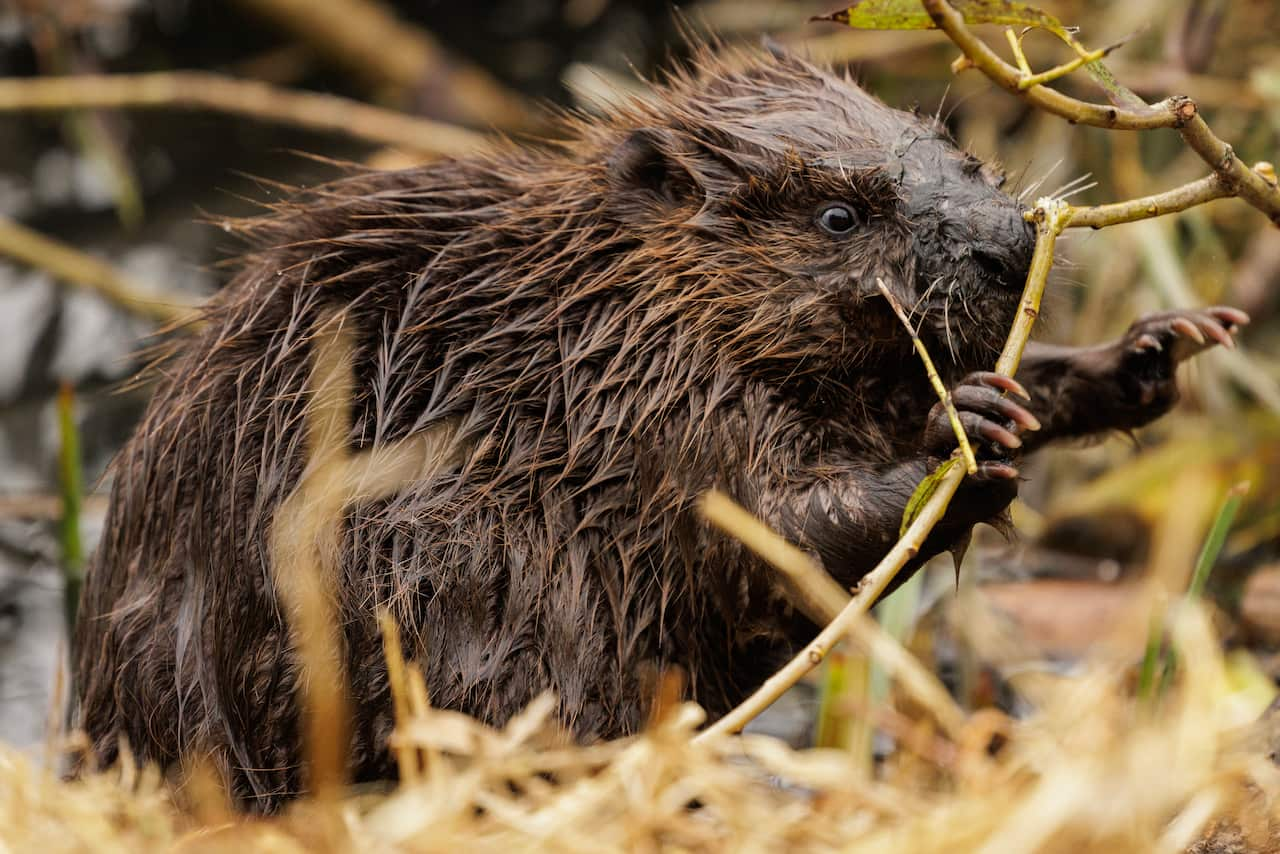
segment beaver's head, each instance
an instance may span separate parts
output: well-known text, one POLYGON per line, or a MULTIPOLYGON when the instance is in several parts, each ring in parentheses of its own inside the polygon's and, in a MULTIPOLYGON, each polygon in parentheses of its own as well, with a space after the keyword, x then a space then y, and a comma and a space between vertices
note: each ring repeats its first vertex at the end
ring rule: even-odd
POLYGON ((774 367, 790 376, 865 370, 878 359, 902 357, 910 345, 875 285, 880 278, 911 315, 935 358, 947 374, 991 364, 1013 315, 1034 245, 1034 233, 1015 202, 999 190, 1003 178, 957 146, 933 118, 890 108, 849 80, 789 56, 726 56, 702 62, 595 133, 605 176, 606 213, 635 238, 636 255, 655 269, 679 269, 681 286, 673 291, 692 303, 712 307, 719 342, 756 368, 774 367))

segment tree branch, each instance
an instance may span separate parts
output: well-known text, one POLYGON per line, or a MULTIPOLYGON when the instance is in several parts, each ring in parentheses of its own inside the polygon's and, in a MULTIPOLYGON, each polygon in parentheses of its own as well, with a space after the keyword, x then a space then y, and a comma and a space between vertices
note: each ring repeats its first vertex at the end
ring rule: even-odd
POLYGON ((963 52, 965 63, 977 68, 998 85, 1043 109, 1072 122, 1119 130, 1142 130, 1156 128, 1171 128, 1177 130, 1190 147, 1213 169, 1233 196, 1241 198, 1268 216, 1274 224, 1280 225, 1280 191, 1273 167, 1262 163, 1251 169, 1236 157, 1230 145, 1217 138, 1199 115, 1196 103, 1186 96, 1172 96, 1142 111, 1081 101, 1042 85, 1026 86, 1027 78, 1021 70, 1006 62, 968 28, 961 14, 944 0, 920 0, 931 18, 963 52))
POLYGON ((1218 174, 1213 174, 1164 192, 1117 203, 1094 206, 1070 207, 1065 211, 1062 228, 1073 228, 1086 227, 1095 229, 1117 224, 1132 222, 1178 212, 1214 200, 1234 196, 1233 192, 1218 174))
MULTIPOLYGON (((807 673, 817 667, 836 644, 844 638, 866 636, 866 613, 906 563, 918 554, 929 534, 945 514, 950 502, 966 475, 964 465, 944 463, 944 468, 930 475, 935 480, 934 489, 904 533, 872 571, 862 578, 848 603, 822 630, 819 635, 744 701, 701 733, 695 740, 704 740, 739 731, 807 673)), ((1060 201, 1041 199, 1035 211, 1038 236, 1034 258, 1024 288, 1020 310, 996 366, 996 372, 1012 377, 1016 371, 1038 314, 1038 310, 1052 265, 1054 243, 1061 228, 1061 218, 1068 206, 1060 201)), ((958 732, 943 705, 939 720, 953 733, 958 732)), ((809 595, 815 601, 826 600, 818 584, 809 595)), ((795 581, 805 574, 788 571, 787 575, 795 581)), ((769 552, 760 554, 770 561, 769 552)))
POLYGON ((404 114, 333 95, 288 90, 257 81, 243 80, 205 72, 160 72, 139 74, 87 75, 0 79, 0 111, 60 111, 76 109, 111 108, 153 109, 178 107, 211 110, 342 135, 380 145, 387 145, 439 156, 463 156, 485 147, 488 137, 459 127, 404 114))
MULTIPOLYGON (((909 559, 915 556, 935 524, 942 518, 951 499, 966 474, 963 465, 953 465, 942 476, 933 495, 905 533, 872 571, 862 579, 854 596, 811 642, 744 701, 698 735, 694 741, 705 741, 720 735, 736 732, 757 716, 805 675, 819 665, 834 646, 846 637, 865 638, 869 632, 866 612, 909 559)), ((953 703, 930 703, 935 712, 943 710, 937 717, 953 736, 963 724, 963 716, 953 703), (945 710, 954 707, 957 717, 945 710)), ((884 664, 902 668, 903 663, 884 660, 882 645, 874 649, 881 653, 884 664)))
POLYGON ((1274 225, 1280 226, 1280 187, 1277 182, 1274 168, 1269 164, 1261 163, 1250 169, 1235 155, 1232 147, 1215 136, 1201 117, 1197 116, 1179 128, 1179 132, 1187 143, 1215 172, 1234 195, 1244 200, 1268 216, 1274 225))
POLYGON ((397 16, 384 3, 368 0, 237 0, 238 4, 290 31, 319 53, 332 58, 349 71, 378 87, 390 86, 420 100, 429 96, 448 116, 473 125, 520 129, 534 126, 536 116, 525 100, 484 70, 449 53, 429 32, 397 16))
POLYGON ((134 312, 165 324, 182 325, 197 323, 198 303, 184 295, 171 293, 163 294, 155 293, 131 280, 110 264, 8 219, 0 217, 0 254, 49 273, 61 280, 96 292, 102 296, 134 312))
POLYGON ((924 8, 938 27, 960 48, 968 62, 980 70, 995 83, 1010 92, 1026 99, 1037 106, 1072 122, 1105 128, 1135 130, 1177 126, 1195 116, 1195 104, 1185 97, 1169 98, 1144 110, 1136 110, 1081 101, 1043 85, 1022 86, 1024 75, 1018 68, 1006 62, 968 28, 961 14, 943 0, 922 0, 924 8))

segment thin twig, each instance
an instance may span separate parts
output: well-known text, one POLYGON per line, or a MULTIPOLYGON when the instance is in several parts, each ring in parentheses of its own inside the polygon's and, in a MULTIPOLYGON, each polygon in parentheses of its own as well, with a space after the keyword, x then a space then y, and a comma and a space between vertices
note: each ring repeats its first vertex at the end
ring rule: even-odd
POLYGON ((1056 240, 1062 229, 1062 218, 1069 207, 1066 203, 1051 199, 1041 199, 1032 215, 1037 228, 1037 240, 1022 298, 1005 346, 995 368, 996 373, 1011 377, 1015 374, 1035 321, 1038 317, 1044 286, 1053 263, 1056 240))
POLYGON ((198 303, 184 295, 173 293, 157 294, 131 280, 111 265, 68 245, 55 240, 6 218, 0 217, 0 254, 49 273, 59 279, 92 291, 134 312, 165 324, 186 325, 196 322, 198 303))
POLYGON ((1013 29, 1010 27, 1005 29, 1005 35, 1015 59, 1017 66, 1024 76, 1024 80, 1032 75, 1033 73, 1021 45, 1021 41, 1013 29))
POLYGON ((904 535, 872 571, 862 579, 855 594, 814 640, 742 703, 698 735, 695 742, 738 731, 825 659, 833 647, 846 637, 852 637, 893 672, 897 673, 918 697, 928 697, 928 704, 941 724, 953 738, 963 727, 964 715, 941 686, 895 641, 872 624, 865 613, 905 563, 916 555, 928 534, 945 513, 949 501, 966 473, 959 465, 950 467, 939 483, 933 497, 925 506, 904 535))
POLYGON ((807 555, 722 492, 713 489, 701 497, 700 509, 704 517, 723 531, 732 535, 756 554, 782 573, 792 582, 809 617, 820 623, 826 623, 835 617, 849 601, 849 594, 807 555))
POLYGON ((1196 103, 1186 96, 1173 96, 1142 110, 1090 103, 1073 98, 1040 84, 1023 89, 1024 75, 1020 69, 1006 62, 968 28, 962 15, 944 0, 921 0, 934 23, 963 51, 966 66, 976 67, 995 83, 1047 111, 1073 122, 1119 130, 1142 130, 1156 128, 1175 128, 1187 143, 1220 177, 1231 194, 1246 201, 1280 225, 1280 191, 1273 168, 1261 163, 1251 169, 1236 157, 1230 145, 1217 138, 1199 115, 1196 103))
MULTIPOLYGON (((386 662, 388 681, 393 704, 394 720, 399 723, 409 720, 410 716, 407 671, 400 640, 400 629, 393 615, 385 607, 378 610, 378 619, 382 634, 384 658, 386 662)), ((422 771, 419 751, 413 746, 393 737, 392 749, 396 757, 398 771, 403 785, 410 787, 418 784, 422 771)))
MULTIPOLYGON (((966 475, 965 468, 951 464, 936 477, 934 490, 899 539, 873 570, 863 577, 849 602, 818 636, 744 701, 700 734, 698 740, 710 739, 717 735, 737 732, 822 661, 834 646, 846 636, 856 636, 865 614, 907 562, 916 556, 929 534, 945 514, 951 500, 966 475)), ((1052 264, 1054 243, 1060 228, 1059 218, 1068 205, 1049 199, 1042 200, 1034 213, 1038 226, 1037 246, 1024 288, 1019 312, 996 366, 997 372, 1011 378, 1016 371, 1034 324, 1052 264)), ((957 722, 943 719, 949 713, 934 708, 940 722, 950 730, 957 722)))
POLYGON ((1106 128, 1135 130, 1177 126, 1195 115, 1195 104, 1184 98, 1171 98, 1142 110, 1090 103, 1070 97, 1043 85, 1037 85, 1024 89, 1020 85, 1024 75, 1018 68, 1007 63, 969 29, 960 13, 943 0, 922 0, 925 9, 935 23, 962 51, 968 63, 980 70, 994 82, 1012 93, 1019 95, 1041 108, 1074 122, 1106 128), (1190 112, 1184 116, 1184 108, 1190 103, 1190 112))
POLYGON ((1177 212, 1214 200, 1233 196, 1232 192, 1219 175, 1213 174, 1168 191, 1123 202, 1094 206, 1070 207, 1063 216, 1062 228, 1082 227, 1101 228, 1106 226, 1137 221, 1177 212))
MULTIPOLYGON (((28 494, 26 495, 0 495, 0 519, 21 519, 56 520, 63 515, 63 504, 61 496, 48 494, 28 494)), ((82 513, 90 517, 105 513, 108 500, 105 495, 86 495, 82 501, 82 513)))
POLYGON ((1044 85, 1067 75, 1085 65, 1103 58, 1108 54, 1107 49, 1101 49, 1078 56, 1072 60, 1041 72, 1024 76, 1019 82, 1019 88, 1024 90, 1037 85, 1044 85))
POLYGON ((446 50, 428 31, 397 15, 385 3, 368 0, 237 0, 238 4, 296 35, 317 53, 334 59, 344 68, 376 87, 391 87, 421 101, 425 93, 438 102, 446 114, 472 125, 520 129, 534 126, 536 115, 523 98, 480 67, 446 50))
POLYGON ((884 284, 883 280, 877 277, 876 286, 888 302, 909 335, 918 354, 923 362, 929 381, 945 410, 958 442, 960 452, 969 474, 975 474, 977 470, 976 458, 949 391, 943 383, 927 350, 912 326, 901 305, 884 284))
POLYGON ((330 322, 334 330, 316 338, 314 364, 308 383, 310 404, 303 427, 308 451, 307 468, 296 489, 278 508, 271 539, 271 574, 277 594, 285 607, 291 640, 303 674, 302 702, 307 754, 306 777, 308 785, 320 801, 336 798, 345 782, 350 728, 350 710, 344 687, 346 653, 342 636, 334 629, 339 625, 337 600, 333 588, 339 573, 333 561, 340 550, 342 514, 346 504, 341 484, 349 456, 346 441, 350 427, 353 378, 351 330, 330 322))
POLYGON ((335 590, 339 577, 337 562, 343 528, 343 513, 354 503, 388 497, 413 482, 456 467, 466 448, 456 440, 456 422, 442 422, 414 437, 372 447, 353 454, 346 445, 352 422, 355 331, 336 313, 317 330, 312 372, 308 380, 309 405, 302 426, 308 450, 307 465, 297 486, 277 510, 270 543, 272 581, 287 613, 291 639, 304 673, 302 695, 306 732, 308 784, 320 799, 336 797, 346 779, 351 710, 345 691, 345 654, 335 590))
POLYGON ((238 79, 207 72, 188 71, 109 75, 81 75, 0 79, 0 111, 56 111, 97 108, 141 109, 178 108, 206 109, 339 134, 376 144, 398 147, 440 156, 463 156, 485 147, 488 137, 456 126, 412 116, 334 95, 289 90, 256 81, 238 79))

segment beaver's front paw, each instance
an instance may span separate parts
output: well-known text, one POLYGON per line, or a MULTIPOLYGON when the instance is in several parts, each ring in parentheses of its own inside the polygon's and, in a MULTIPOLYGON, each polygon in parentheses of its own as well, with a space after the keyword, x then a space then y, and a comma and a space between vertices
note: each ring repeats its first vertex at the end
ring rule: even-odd
MULTIPOLYGON (((1013 379, 991 372, 975 372, 965 377, 951 392, 952 400, 978 462, 978 472, 972 477, 982 480, 1014 480, 1018 477, 1017 461, 1023 442, 1020 435, 1026 431, 1039 430, 1041 425, 1034 415, 1009 395, 1029 400, 1029 396, 1023 387, 1013 379)), ((950 455, 957 445, 955 433, 944 407, 940 402, 930 412, 924 435, 925 447, 930 456, 940 459, 950 455)))
POLYGON ((1201 310, 1185 310, 1164 312, 1147 315, 1136 321, 1117 344, 1118 370, 1134 401, 1150 411, 1161 413, 1168 410, 1177 400, 1176 370, 1179 363, 1217 344, 1232 349, 1235 345, 1233 336, 1239 327, 1249 322, 1248 314, 1230 307, 1213 307, 1201 310))

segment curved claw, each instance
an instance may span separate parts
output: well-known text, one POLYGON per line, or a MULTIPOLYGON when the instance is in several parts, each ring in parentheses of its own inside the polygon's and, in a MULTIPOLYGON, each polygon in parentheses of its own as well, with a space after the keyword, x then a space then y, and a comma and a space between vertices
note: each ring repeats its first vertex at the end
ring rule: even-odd
POLYGON ((966 382, 977 383, 1011 393, 1028 401, 1032 400, 1029 394, 1022 385, 1012 378, 991 371, 980 371, 972 374, 967 378, 966 382))
POLYGON ((1226 305, 1196 310, 1175 310, 1146 315, 1133 323, 1123 341, 1123 357, 1118 368, 1126 377, 1126 387, 1145 413, 1139 422, 1144 423, 1168 410, 1178 398, 1176 375, 1179 364, 1214 346, 1233 350, 1237 345, 1234 335, 1238 328, 1249 323, 1250 319, 1247 313, 1226 305))
POLYGON ((1234 326, 1243 326, 1248 325, 1251 321, 1250 316, 1245 312, 1235 308, 1226 306, 1216 306, 1206 309, 1205 311, 1219 321, 1225 321, 1234 326))
POLYGON ((960 412, 960 420, 966 431, 971 435, 975 434, 986 440, 997 443, 1009 449, 1016 449, 1021 447, 1023 443, 1021 439, 1011 431, 1000 425, 973 412, 960 412))
POLYGON ((1152 350, 1158 353, 1163 351, 1163 347, 1160 343, 1157 338, 1149 333, 1143 333, 1134 343, 1134 349, 1141 351, 1152 350))
POLYGON ((1201 310, 1178 310, 1149 315, 1138 320, 1131 328, 1128 347, 1131 353, 1165 353, 1169 361, 1169 367, 1173 367, 1208 348, 1216 345, 1228 349, 1236 349, 1235 334, 1239 327, 1248 323, 1251 318, 1244 312, 1227 306, 1217 306, 1201 310))
POLYGON ((1173 331, 1191 339, 1198 344, 1202 345, 1206 343, 1206 339, 1198 327, 1185 317, 1177 317, 1170 321, 1170 327, 1173 331))
POLYGON ((1028 410, 996 389, 981 385, 963 385, 956 388, 951 395, 953 404, 960 409, 1005 419, 1018 428, 1033 431, 1041 429, 1040 421, 1028 410))
POLYGON ((1012 480, 1019 477, 1019 470, 1015 467, 1006 463, 998 462, 979 462, 976 474, 972 477, 990 480, 1012 480))
MULTIPOLYGON (((979 463, 1000 463, 1009 469, 994 469, 991 478, 1006 479, 1017 476, 1009 458, 1024 446, 1021 432, 1043 429, 1039 420, 1019 402, 1018 397, 1029 399, 1028 391, 1016 380, 993 372, 980 371, 969 374, 949 392, 951 402, 958 413, 960 425, 979 457, 979 463)), ((925 446, 934 456, 949 453, 955 448, 954 429, 946 414, 946 408, 939 402, 930 412, 924 435, 925 446)))
POLYGON ((1234 349, 1236 345, 1233 337, 1221 324, 1214 319, 1206 319, 1200 324, 1200 329, 1222 346, 1227 349, 1234 349))

